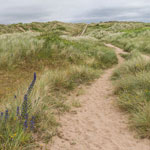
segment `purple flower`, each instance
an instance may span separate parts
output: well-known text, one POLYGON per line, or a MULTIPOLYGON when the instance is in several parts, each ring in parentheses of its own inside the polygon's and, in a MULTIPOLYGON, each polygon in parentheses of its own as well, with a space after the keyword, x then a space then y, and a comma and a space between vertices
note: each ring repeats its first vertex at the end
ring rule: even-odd
POLYGON ((3 112, 1 112, 1 120, 3 117, 3 112))
POLYGON ((26 112, 25 117, 25 119, 28 120, 28 114, 26 112))
POLYGON ((21 115, 24 119, 25 115, 26 113, 27 115, 27 109, 28 105, 27 101, 28 103, 27 99, 27 95, 25 93, 24 100, 22 106, 22 110, 21 115))
POLYGON ((29 87, 28 86, 27 95, 30 95, 31 92, 35 83, 36 79, 36 73, 34 71, 34 77, 29 87))
POLYGON ((25 120, 24 125, 24 126, 25 131, 28 127, 28 122, 29 121, 25 120))
POLYGON ((20 109, 18 105, 17 110, 17 116, 21 115, 20 114, 20 109))
POLYGON ((8 110, 6 110, 5 113, 5 122, 8 118, 8 110))
POLYGON ((36 80, 36 73, 34 73, 34 77, 27 91, 27 92, 24 96, 24 100, 22 104, 22 110, 21 115, 24 119, 25 115, 26 113, 27 115, 28 109, 28 104, 29 106, 28 101, 28 97, 30 94, 32 90, 36 80))
POLYGON ((28 114, 25 114, 25 118, 24 127, 25 131, 28 127, 28 114))
POLYGON ((35 117, 33 115, 32 118, 30 122, 30 129, 33 130, 34 128, 35 121, 35 117))

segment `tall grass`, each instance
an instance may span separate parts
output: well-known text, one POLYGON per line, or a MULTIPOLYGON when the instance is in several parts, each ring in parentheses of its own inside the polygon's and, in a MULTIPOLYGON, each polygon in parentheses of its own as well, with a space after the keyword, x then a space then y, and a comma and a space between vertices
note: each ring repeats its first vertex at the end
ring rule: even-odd
POLYGON ((122 48, 126 51, 129 52, 133 50, 137 50, 142 52, 145 53, 149 54, 150 52, 150 46, 149 42, 150 34, 150 27, 145 27, 143 23, 143 27, 137 28, 138 29, 123 30, 122 32, 112 33, 109 34, 102 39, 112 43, 117 46, 122 48))
POLYGON ((144 60, 146 59, 141 56, 137 56, 139 57, 132 57, 115 71, 112 78, 115 80, 116 89, 115 92, 119 96, 118 103, 121 108, 130 113, 130 119, 131 127, 135 129, 139 134, 139 136, 143 138, 145 137, 150 138, 150 113, 149 109, 150 103, 150 75, 150 64, 149 60, 144 60))
MULTIPOLYGON (((77 88, 81 84, 91 83, 94 79, 98 78, 104 69, 108 68, 117 63, 117 58, 114 51, 98 41, 94 39, 85 37, 81 39, 77 38, 63 38, 61 33, 55 30, 49 33, 41 33, 43 34, 27 32, 29 33, 20 33, 9 35, 1 35, 0 43, 2 43, 0 52, 3 59, 1 64, 1 74, 3 77, 6 76, 6 69, 9 74, 9 78, 0 81, 5 85, 7 81, 6 87, 11 87, 12 83, 19 88, 18 92, 13 91, 16 93, 17 97, 14 101, 10 101, 11 97, 5 95, 5 99, 1 101, 1 105, 0 109, 4 112, 7 108, 9 111, 12 119, 9 121, 8 126, 9 132, 14 127, 19 130, 13 130, 13 133, 7 134, 5 135, 5 139, 9 139, 13 141, 11 142, 6 140, 1 141, 0 145, 6 149, 33 149, 37 146, 36 144, 32 145, 40 140, 44 142, 50 141, 53 136, 57 134, 57 127, 60 125, 57 121, 56 116, 70 110, 70 105, 66 103, 67 99, 67 95, 77 88), (33 115, 35 118, 35 128, 34 132, 24 132, 24 128, 23 126, 15 123, 16 117, 16 108, 22 104, 23 95, 25 95, 28 82, 31 77, 29 77, 33 70, 37 72, 37 80, 33 90, 28 99, 30 103, 30 115, 29 120, 31 120, 33 115), (13 82, 8 82, 12 77, 21 82, 21 85, 13 82), (10 59, 4 59, 4 55, 6 55, 10 57, 10 59), (23 75, 23 80, 17 78, 23 75), (12 136, 14 140, 10 137, 8 136, 12 136), (17 127, 11 125, 15 124, 16 126, 17 127)), ((24 106, 26 106, 26 96, 24 99, 24 106)), ((65 29, 61 27, 61 31, 65 29)), ((0 136, 4 139, 3 135, 0 136)), ((24 123, 27 120, 23 120, 24 123)), ((1 86, 0 92, 2 88, 1 86)))
POLYGON ((89 25, 89 27, 86 33, 86 35, 88 35, 94 37, 103 41, 111 43, 119 47, 124 49, 125 51, 129 52, 133 50, 137 50, 148 54, 150 53, 150 46, 149 42, 150 34, 150 25, 149 23, 131 22, 108 22, 104 23, 94 24, 89 25))
POLYGON ((57 31, 61 31, 63 34, 75 36, 79 35, 82 31, 84 26, 85 26, 85 24, 79 23, 78 24, 66 23, 55 21, 51 22, 46 22, 44 23, 40 22, 24 23, 25 24, 21 23, 8 25, 4 25, 0 24, 0 34, 15 33, 23 33, 29 31, 34 32, 34 33, 38 32, 43 33, 41 32, 57 31))
POLYGON ((24 59, 29 56, 34 55, 34 53, 40 49, 41 49, 43 43, 42 40, 40 41, 36 38, 34 37, 38 35, 38 33, 26 32, 28 33, 18 33, 3 35, 0 36, 0 67, 12 66, 13 64, 17 64, 17 63, 22 61, 24 59))
POLYGON ((31 136, 32 132, 30 132, 34 130, 35 117, 33 115, 31 118, 31 110, 32 106, 30 101, 29 99, 30 93, 31 93, 36 80, 36 73, 34 73, 34 78, 29 87, 26 93, 22 102, 20 100, 20 103, 17 99, 16 95, 15 95, 13 100, 14 102, 9 103, 9 104, 6 108, 5 112, 1 110, 0 121, 0 149, 3 150, 11 149, 13 150, 18 149, 22 149, 23 147, 22 147, 24 144, 24 149, 26 147, 28 147, 28 144, 31 143, 31 136))
POLYGON ((128 75, 130 74, 135 75, 139 72, 146 71, 144 70, 149 71, 150 67, 150 64, 148 60, 145 60, 144 55, 142 58, 141 54, 135 51, 135 52, 130 54, 129 56, 128 54, 128 60, 119 68, 115 70, 112 77, 113 79, 118 78, 120 78, 122 76, 128 75))
POLYGON ((115 70, 112 77, 116 86, 115 92, 119 97, 117 102, 122 109, 130 113, 130 119, 131 127, 135 129, 139 134, 139 136, 143 138, 145 137, 150 138, 150 108, 149 110, 150 103, 149 98, 150 100, 150 93, 149 95, 150 87, 149 79, 150 71, 150 63, 148 58, 139 53, 143 53, 150 54, 150 43, 148 42, 150 37, 150 24, 145 23, 129 22, 105 22, 107 23, 91 24, 87 30, 86 35, 94 37, 104 42, 111 43, 131 53, 127 54, 120 55, 126 59, 125 63, 115 70))

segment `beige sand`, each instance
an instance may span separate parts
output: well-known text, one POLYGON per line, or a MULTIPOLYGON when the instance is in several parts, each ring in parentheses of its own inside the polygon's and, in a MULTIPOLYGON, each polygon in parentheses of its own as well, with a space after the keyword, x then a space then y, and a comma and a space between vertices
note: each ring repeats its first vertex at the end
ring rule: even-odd
MULTIPOLYGON (((84 94, 78 97, 81 103, 82 107, 76 109, 77 113, 68 113, 61 117, 60 120, 62 127, 59 129, 61 133, 60 137, 55 137, 53 141, 52 145, 47 145, 47 148, 44 148, 44 150, 48 149, 49 150, 150 150, 150 141, 145 139, 143 140, 134 138, 135 133, 133 133, 128 129, 127 116, 117 108, 114 104, 117 98, 113 93, 113 87, 110 78, 115 67, 105 71, 101 78, 96 81, 91 86, 86 89, 84 94)), ((107 46, 115 48, 117 55, 119 59, 119 64, 123 63, 123 59, 117 54, 124 52, 122 50, 111 45, 107 43, 107 46)))

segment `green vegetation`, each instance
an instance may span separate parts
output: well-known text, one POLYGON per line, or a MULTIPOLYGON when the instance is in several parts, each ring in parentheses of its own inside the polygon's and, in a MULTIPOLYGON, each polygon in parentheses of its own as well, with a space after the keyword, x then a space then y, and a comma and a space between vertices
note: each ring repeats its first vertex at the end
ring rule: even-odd
POLYGON ((149 42, 150 34, 150 28, 148 28, 144 30, 143 29, 142 27, 141 29, 137 30, 132 30, 132 32, 119 33, 121 34, 111 39, 111 42, 116 45, 123 48, 127 51, 129 52, 133 50, 137 50, 142 52, 145 53, 150 53, 150 46, 149 42))
MULTIPOLYGON (((22 24, 5 26, 2 30, 11 26, 10 30, 0 33, 6 33, 1 35, 0 36, 0 83, 2 86, 0 88, 0 111, 4 113, 7 108, 10 115, 7 128, 0 133, 0 148, 5 150, 10 149, 14 150, 18 149, 35 149, 38 145, 38 141, 48 142, 53 136, 57 134, 57 128, 59 125, 56 120, 57 116, 58 115, 70 110, 71 105, 67 101, 67 96, 81 84, 88 84, 100 76, 104 69, 111 67, 117 63, 117 58, 114 51, 110 48, 107 48, 103 43, 96 39, 89 36, 81 37, 76 36, 82 31, 84 24, 66 24, 58 22, 52 23, 53 27, 50 23, 42 23, 22 24), (27 87, 31 81, 33 72, 37 72, 37 80, 31 94, 28 98, 30 105, 30 119, 33 115, 35 118, 35 131, 24 131, 22 126, 16 121, 16 107, 21 107, 24 95, 27 87), (26 32, 22 31, 18 31, 18 26, 23 28, 26 32), (13 100, 11 96, 16 94, 17 98, 13 100), (47 29, 51 26, 51 30, 47 29), (12 33, 14 32, 21 32, 19 33, 12 33)), ((80 107, 79 102, 74 102, 71 104, 75 107, 80 107)))
POLYGON ((145 58, 139 54, 135 55, 135 51, 133 56, 132 54, 131 57, 115 71, 112 77, 115 81, 116 89, 115 93, 120 96, 119 97, 118 104, 124 110, 130 113, 130 120, 132 128, 134 128, 139 133, 140 137, 145 137, 150 138, 150 112, 149 108, 150 104, 150 76, 149 78, 150 70, 150 64, 149 60, 145 60, 145 58))
POLYGON ((76 24, 56 22, 40 23, 36 22, 29 24, 0 25, 0 105, 0 111, 4 113, 7 109, 10 115, 6 128, 3 128, 2 121, 0 124, 1 128, 0 137, 0 147, 2 150, 13 149, 11 150, 33 149, 38 147, 38 141, 49 142, 52 137, 57 134, 57 128, 59 124, 57 121, 57 116, 65 112, 70 110, 71 107, 80 107, 80 104, 78 100, 67 101, 69 95, 78 88, 79 85, 84 84, 89 84, 100 76, 104 69, 110 68, 118 62, 115 53, 112 49, 105 46, 104 43, 111 43, 124 49, 129 53, 120 55, 126 59, 125 63, 116 69, 112 77, 115 82, 116 88, 115 92, 119 97, 118 103, 120 107, 131 114, 131 119, 132 127, 137 130, 140 136, 150 138, 150 113, 149 109, 150 103, 149 99, 150 95, 149 91, 150 89, 149 82, 150 64, 147 58, 143 57, 141 53, 149 54, 150 50, 149 38, 150 36, 150 23, 130 22, 109 22, 93 24, 89 24, 84 36, 79 36, 84 28, 86 24, 76 24), (22 126, 16 122, 16 108, 21 106, 26 89, 31 81, 34 71, 37 75, 37 79, 34 87, 28 99, 30 103, 30 118, 35 115, 35 131, 24 131, 22 126), (18 97, 15 99, 12 98, 14 94, 18 97))
POLYGON ((55 31, 60 31, 64 34, 75 35, 79 35, 77 34, 81 33, 82 29, 83 28, 85 24, 76 24, 66 23, 55 21, 51 22, 43 23, 39 22, 35 22, 27 24, 23 24, 23 23, 7 25, 1 25, 0 23, 0 34, 15 33, 21 33, 29 31, 32 32, 42 32, 40 33, 44 32, 55 31))
POLYGON ((143 55, 140 53, 149 54, 150 52, 150 45, 149 41, 150 37, 150 23, 130 22, 106 22, 104 23, 94 24, 90 24, 88 29, 86 35, 94 37, 105 43, 111 43, 123 49, 130 53, 126 54, 121 54, 122 57, 126 59, 125 63, 116 69, 112 77, 116 86, 116 90, 115 92, 119 97, 118 103, 121 108, 126 111, 130 113, 130 118, 131 126, 138 132, 141 137, 145 137, 150 138, 150 113, 149 109, 150 103, 149 99, 150 99, 149 89, 150 82, 149 84, 150 65, 149 61, 148 56, 143 55))
POLYGON ((108 22, 106 23, 99 24, 95 25, 95 24, 89 26, 89 28, 86 34, 97 38, 103 41, 112 43, 113 44, 119 47, 124 49, 125 51, 129 52, 133 50, 137 50, 141 52, 149 54, 150 52, 150 46, 149 42, 150 34, 150 23, 126 22, 108 22))
POLYGON ((128 52, 135 50, 141 51, 141 52, 149 54, 150 52, 150 46, 149 42, 150 34, 150 25, 149 23, 131 22, 105 22, 107 23, 93 24, 89 25, 89 27, 86 33, 86 35, 89 35, 99 39, 102 41, 111 43, 121 48, 122 48, 128 52))
POLYGON ((22 33, 6 34, 0 36, 0 68, 4 67, 5 69, 9 67, 10 67, 11 69, 13 64, 13 68, 15 63, 15 67, 19 63, 21 64, 24 60, 26 58, 32 56, 30 55, 34 55, 34 53, 42 48, 43 42, 42 40, 40 41, 35 37, 40 34, 37 33, 27 32, 26 33, 22 33))

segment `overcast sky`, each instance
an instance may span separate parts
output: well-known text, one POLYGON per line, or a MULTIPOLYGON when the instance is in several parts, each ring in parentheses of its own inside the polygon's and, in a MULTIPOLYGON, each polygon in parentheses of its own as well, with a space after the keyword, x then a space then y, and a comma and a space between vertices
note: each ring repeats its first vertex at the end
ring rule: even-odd
POLYGON ((110 21, 114 20, 123 21, 139 21, 150 22, 150 0, 0 0, 0 24, 5 24, 22 22, 25 23, 38 21, 42 22, 55 20, 67 22, 89 22, 87 23, 93 22, 110 21))

